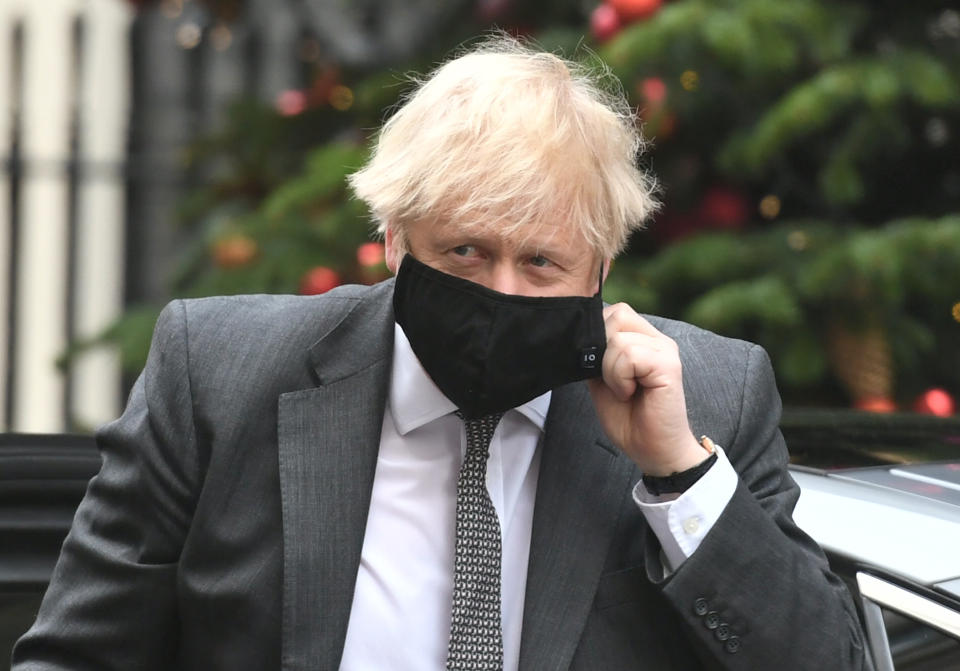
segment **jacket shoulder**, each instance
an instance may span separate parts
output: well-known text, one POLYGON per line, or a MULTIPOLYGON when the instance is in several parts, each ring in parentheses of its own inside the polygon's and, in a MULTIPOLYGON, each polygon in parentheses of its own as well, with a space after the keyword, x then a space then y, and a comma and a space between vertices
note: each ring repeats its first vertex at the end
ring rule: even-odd
POLYGON ((183 343, 187 367, 195 384, 194 391, 201 394, 206 389, 223 391, 240 389, 263 390, 270 394, 310 384, 309 349, 334 330, 349 316, 357 311, 382 317, 392 295, 392 282, 369 286, 344 286, 318 296, 266 295, 237 295, 178 300, 168 305, 161 316, 154 338, 155 342, 173 338, 183 343))
POLYGON ((781 410, 773 370, 768 356, 761 346, 747 341, 723 336, 684 322, 657 317, 647 317, 652 325, 678 344, 683 372, 683 383, 691 427, 697 435, 705 433, 724 446, 731 445, 745 416, 760 408, 778 418, 781 410))
POLYGON ((177 303, 181 303, 192 352, 206 345, 215 345, 222 355, 224 347, 241 346, 255 346, 259 342, 270 342, 275 345, 294 347, 298 344, 308 347, 332 328, 361 303, 369 299, 374 299, 384 291, 378 286, 346 285, 317 296, 275 295, 260 294, 209 297, 176 301, 164 310, 172 310, 177 303))
POLYGON ((772 369, 768 355, 762 346, 745 340, 723 336, 702 328, 685 322, 659 317, 647 317, 653 326, 675 341, 679 348, 681 361, 684 368, 684 380, 686 384, 704 376, 712 378, 726 378, 741 384, 747 368, 762 369, 772 369))

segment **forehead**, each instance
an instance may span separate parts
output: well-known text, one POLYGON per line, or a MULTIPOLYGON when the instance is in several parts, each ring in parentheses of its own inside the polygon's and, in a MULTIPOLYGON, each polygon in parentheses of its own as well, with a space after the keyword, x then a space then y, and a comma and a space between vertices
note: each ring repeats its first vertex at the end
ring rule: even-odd
POLYGON ((418 233, 437 243, 464 244, 468 242, 489 244, 520 251, 564 253, 573 256, 593 256, 595 252, 579 228, 567 222, 546 220, 536 223, 515 224, 507 216, 486 221, 452 221, 444 219, 435 219, 420 225, 415 225, 418 233))

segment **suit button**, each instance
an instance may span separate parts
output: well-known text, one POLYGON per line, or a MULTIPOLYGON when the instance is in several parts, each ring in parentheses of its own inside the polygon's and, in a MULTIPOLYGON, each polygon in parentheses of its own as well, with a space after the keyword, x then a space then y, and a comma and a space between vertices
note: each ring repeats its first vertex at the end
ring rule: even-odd
POLYGON ((733 654, 737 653, 741 646, 741 641, 737 636, 733 635, 726 640, 725 645, 725 649, 728 653, 733 654))
POLYGON ((703 616, 707 614, 708 610, 709 610, 708 603, 705 598, 697 598, 694 603, 694 613, 699 616, 703 616))
POLYGON ((720 641, 725 641, 730 638, 731 634, 729 627, 726 623, 722 623, 715 629, 714 633, 715 637, 720 641))
POLYGON ((720 618, 719 614, 715 611, 710 611, 704 618, 704 623, 705 627, 711 630, 717 629, 720 624, 720 618))

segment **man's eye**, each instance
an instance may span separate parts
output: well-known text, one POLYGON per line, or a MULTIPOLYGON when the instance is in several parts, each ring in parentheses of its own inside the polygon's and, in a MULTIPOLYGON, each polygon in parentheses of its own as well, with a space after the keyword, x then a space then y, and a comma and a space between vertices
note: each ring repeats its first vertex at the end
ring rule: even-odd
POLYGON ((452 250, 454 254, 465 257, 475 255, 476 253, 476 248, 472 245, 461 245, 453 248, 452 250))
POLYGON ((543 256, 538 255, 538 256, 531 257, 529 263, 536 267, 546 267, 551 264, 550 260, 543 256))

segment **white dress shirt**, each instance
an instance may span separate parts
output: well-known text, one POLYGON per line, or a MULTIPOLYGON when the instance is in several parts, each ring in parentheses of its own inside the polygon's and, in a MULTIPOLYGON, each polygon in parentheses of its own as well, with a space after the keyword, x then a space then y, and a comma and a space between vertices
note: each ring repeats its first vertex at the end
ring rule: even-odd
MULTIPOLYGON (((439 671, 445 668, 452 602, 457 478, 466 449, 463 421, 453 414, 457 407, 439 391, 417 360, 401 328, 396 325, 392 374, 361 558, 340 669, 345 670, 439 671)), ((486 483, 502 529, 502 610, 504 671, 517 670, 533 513, 540 459, 540 443, 551 396, 549 392, 505 413, 491 441, 486 483)), ((639 482, 633 496, 663 544, 666 570, 674 570, 695 550, 732 495, 737 477, 722 453, 717 463, 697 484, 673 502, 650 496, 639 482)))

